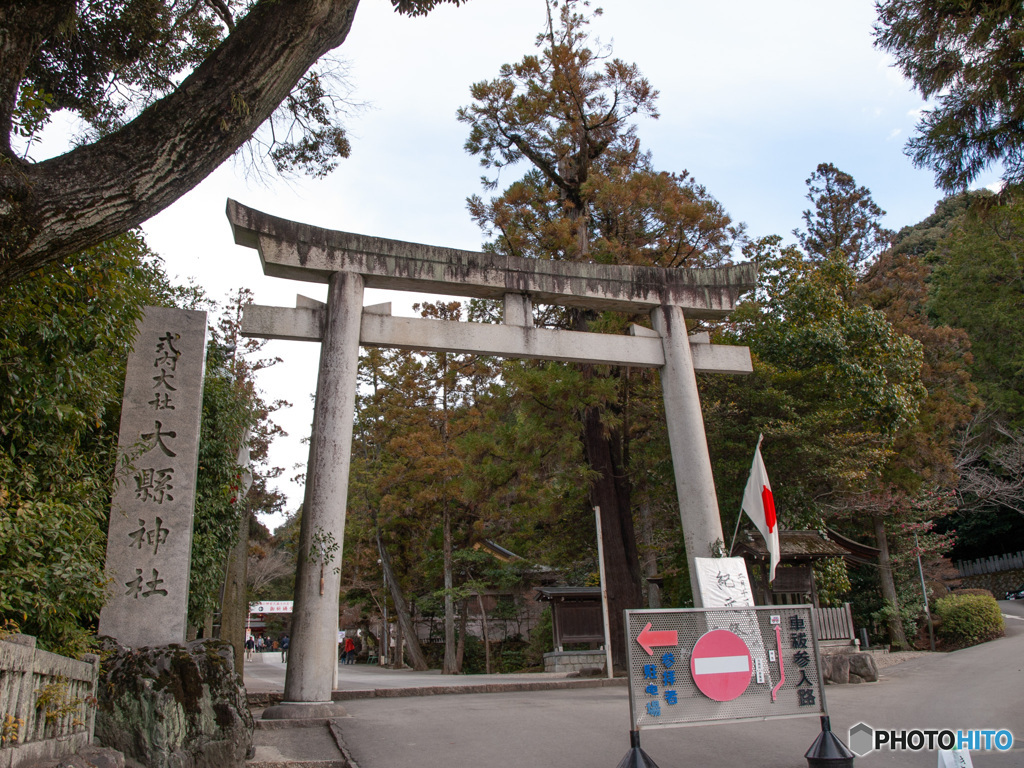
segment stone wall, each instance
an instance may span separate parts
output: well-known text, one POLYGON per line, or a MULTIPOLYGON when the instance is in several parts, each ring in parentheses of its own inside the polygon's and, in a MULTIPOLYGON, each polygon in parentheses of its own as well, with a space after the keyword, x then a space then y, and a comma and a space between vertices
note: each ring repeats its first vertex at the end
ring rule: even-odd
POLYGON ((36 637, 25 635, 10 635, 0 643, 0 768, 13 768, 26 763, 73 754, 76 750, 91 743, 93 735, 99 659, 92 654, 82 661, 35 649, 36 637))
POLYGON ((606 667, 606 654, 604 650, 591 650, 589 651, 573 651, 551 652, 544 654, 544 664, 545 672, 580 672, 586 669, 597 669, 604 672, 606 667))
POLYGON ((1019 569, 1000 572, 967 576, 962 578, 962 588, 976 588, 987 589, 992 592, 996 599, 1003 599, 1007 591, 1019 588, 1024 582, 1024 570, 1019 569))

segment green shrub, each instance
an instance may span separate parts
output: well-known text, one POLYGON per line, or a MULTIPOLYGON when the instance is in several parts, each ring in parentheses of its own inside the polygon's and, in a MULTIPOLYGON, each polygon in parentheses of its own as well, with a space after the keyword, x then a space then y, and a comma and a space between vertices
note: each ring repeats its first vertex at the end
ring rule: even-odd
POLYGON ((937 601, 934 609, 941 619, 940 636, 950 647, 961 648, 979 644, 1004 635, 1004 624, 999 605, 991 595, 965 594, 953 594, 937 601))
POLYGON ((981 588, 964 588, 954 590, 952 594, 959 595, 974 595, 985 596, 994 598, 993 594, 990 590, 981 588))
POLYGON ((532 630, 530 634, 527 648, 524 657, 525 665, 529 667, 544 667, 544 654, 554 650, 553 625, 552 614, 550 606, 546 606, 543 611, 536 626, 532 630))

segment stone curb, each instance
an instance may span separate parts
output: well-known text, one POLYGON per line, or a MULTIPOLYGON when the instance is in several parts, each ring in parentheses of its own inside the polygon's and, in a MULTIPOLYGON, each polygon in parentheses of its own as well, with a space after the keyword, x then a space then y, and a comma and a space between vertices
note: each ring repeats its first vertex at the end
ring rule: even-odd
MULTIPOLYGON (((610 678, 589 679, 509 682, 441 686, 382 688, 359 690, 342 690, 332 692, 332 700, 336 701, 423 696, 523 692, 580 688, 592 688, 627 685, 627 678, 610 678)), ((248 693, 248 702, 251 707, 264 707, 279 703, 283 700, 283 693, 248 693)), ((317 724, 324 723, 320 719, 317 724)))
POLYGON ((256 718, 254 722, 256 730, 264 731, 285 730, 299 728, 319 728, 328 727, 330 723, 330 719, 326 718, 313 718, 273 720, 265 720, 256 718))

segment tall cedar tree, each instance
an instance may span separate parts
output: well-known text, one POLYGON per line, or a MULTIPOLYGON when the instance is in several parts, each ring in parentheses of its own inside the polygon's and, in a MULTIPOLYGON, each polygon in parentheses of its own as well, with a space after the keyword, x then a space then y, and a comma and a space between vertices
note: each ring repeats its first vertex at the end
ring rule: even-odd
MULTIPOLYGON (((440 507, 442 527, 442 560, 445 649, 442 674, 460 673, 462 667, 455 630, 455 612, 456 595, 454 555, 456 535, 464 543, 468 541, 473 510, 464 492, 462 480, 465 470, 464 459, 458 443, 462 435, 476 428, 479 420, 476 404, 476 391, 483 377, 476 356, 447 353, 435 353, 424 357, 424 373, 431 386, 432 402, 431 430, 427 435, 413 436, 422 447, 431 444, 435 446, 420 470, 428 477, 429 496, 422 499, 424 509, 440 507)), ((462 319, 462 305, 458 302, 440 302, 413 306, 425 317, 455 323, 462 319)))
POLYGON ((421 486, 408 472, 409 461, 399 447, 417 448, 416 441, 406 441, 406 435, 425 432, 425 413, 430 403, 420 361, 409 352, 370 348, 361 353, 353 442, 353 452, 343 573, 354 589, 365 589, 382 611, 387 604, 397 617, 414 669, 427 669, 427 662, 414 633, 407 594, 418 594, 423 588, 416 565, 423 559, 422 547, 429 538, 429 522, 418 512, 415 497, 421 486), (356 573, 379 573, 379 580, 357 579, 356 573), (385 591, 375 598, 376 584, 382 584, 385 591))
MULTIPOLYGON (((548 26, 537 38, 539 53, 502 67, 498 78, 471 86, 472 104, 459 110, 459 119, 471 126, 466 150, 480 156, 483 167, 499 170, 525 161, 530 170, 496 199, 486 202, 476 196, 469 200, 469 211, 488 234, 496 237, 489 248, 522 257, 655 265, 670 267, 707 266, 722 259, 730 243, 729 219, 714 200, 685 174, 655 173, 648 155, 640 150, 633 119, 639 116, 656 117, 656 92, 635 66, 610 57, 608 50, 592 51, 587 32, 586 2, 548 2, 548 26)), ((621 611, 641 606, 642 580, 634 529, 627 435, 622 428, 621 402, 586 407, 579 414, 584 455, 591 472, 589 503, 600 508, 607 570, 613 652, 616 664, 625 664, 621 611)), ((583 310, 551 311, 541 311, 542 322, 576 330, 623 330, 626 323, 583 310)), ((594 366, 581 367, 583 385, 598 386, 608 373, 594 366)), ((620 378, 625 371, 612 369, 610 376, 620 378)), ((493 190, 496 179, 484 183, 493 190)))
MULTIPOLYGON (((280 169, 323 174, 350 150, 339 121, 338 94, 331 90, 329 71, 312 69, 319 59, 345 42, 360 0, 200 0, 186 4, 172 0, 11 0, 0 7, 0 288, 44 264, 63 259, 139 225, 193 188, 277 115, 277 130, 266 148, 266 160, 280 169), (59 157, 35 163, 15 147, 36 137, 55 112, 66 110, 85 121, 91 130, 83 142, 59 157)), ((422 15, 443 1, 458 5, 464 0, 390 0, 399 14, 422 15)))
POLYGON ((876 46, 894 55, 901 70, 926 99, 934 99, 934 106, 924 111, 915 136, 908 142, 907 153, 917 166, 933 169, 938 186, 948 192, 963 190, 989 166, 1001 162, 1005 181, 1016 183, 1024 182, 1024 85, 1019 73, 1024 63, 1024 5, 1006 0, 973 0, 967 3, 950 0, 886 0, 877 3, 876 46))
POLYGON ((812 259, 826 258, 837 252, 843 256, 851 268, 858 273, 874 261, 889 245, 894 233, 882 227, 880 221, 885 212, 873 201, 869 189, 857 186, 852 176, 828 163, 821 163, 806 181, 809 190, 807 197, 814 205, 814 210, 805 210, 802 215, 807 231, 794 231, 804 252, 812 259))

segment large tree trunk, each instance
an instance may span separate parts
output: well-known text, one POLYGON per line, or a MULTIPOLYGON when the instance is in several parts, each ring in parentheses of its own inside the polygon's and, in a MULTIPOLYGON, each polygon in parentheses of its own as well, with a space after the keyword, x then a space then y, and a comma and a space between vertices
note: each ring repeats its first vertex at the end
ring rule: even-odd
POLYGON ((479 591, 477 594, 478 604, 481 616, 482 631, 485 653, 485 674, 491 674, 491 654, 488 625, 485 607, 482 594, 479 591))
POLYGON ((461 665, 457 660, 455 630, 455 614, 453 594, 453 546, 449 505, 445 502, 443 520, 443 558, 444 580, 444 626, 445 644, 442 674, 458 674, 461 670, 461 665))
POLYGON ((644 547, 643 562, 643 572, 647 582, 648 598, 648 609, 661 609, 661 590, 659 585, 650 580, 658 575, 657 559, 654 542, 652 513, 650 501, 645 500, 640 505, 641 535, 644 547))
MULTIPOLYGON (((419 643, 403 593, 394 574, 389 556, 378 531, 377 536, 378 549, 385 578, 389 586, 402 634, 407 640, 409 655, 414 670, 421 671, 428 670, 428 665, 419 643)), ((396 648, 398 655, 397 663, 401 666, 402 662, 401 648, 396 648)))
POLYGON ((895 613, 888 619, 888 628, 892 644, 898 648, 906 648, 908 644, 899 615, 899 604, 893 575, 891 558, 889 553, 884 518, 880 515, 873 515, 872 518, 877 545, 879 549, 879 572, 883 599, 894 607, 895 613))
POLYGON ((27 66, 38 47, 67 17, 74 4, 70 0, 35 2, 0 3, 0 126, 5 144, 0 147, 0 286, 10 283, 42 265, 83 250, 137 226, 192 189, 244 144, 288 95, 313 63, 346 40, 359 0, 260 0, 226 39, 175 91, 144 110, 138 117, 120 129, 58 157, 32 164, 13 155, 8 139, 15 96, 27 66))
POLYGON ((642 607, 642 581, 630 503, 629 479, 621 460, 614 436, 608 433, 602 421, 599 409, 591 407, 584 414, 584 445, 588 466, 598 474, 591 488, 590 497, 592 505, 600 508, 609 608, 610 637, 614 666, 627 666, 628 649, 625 643, 624 610, 642 607))
POLYGON ((221 604, 221 618, 220 639, 230 642, 234 651, 236 670, 243 670, 246 627, 248 612, 247 587, 247 573, 250 515, 246 509, 239 524, 238 538, 229 555, 221 604))
POLYGON ((458 639, 456 655, 456 667, 460 674, 463 668, 464 661, 465 643, 467 631, 468 611, 467 600, 463 599, 460 603, 461 610, 459 624, 458 639))

